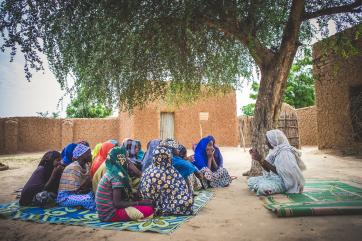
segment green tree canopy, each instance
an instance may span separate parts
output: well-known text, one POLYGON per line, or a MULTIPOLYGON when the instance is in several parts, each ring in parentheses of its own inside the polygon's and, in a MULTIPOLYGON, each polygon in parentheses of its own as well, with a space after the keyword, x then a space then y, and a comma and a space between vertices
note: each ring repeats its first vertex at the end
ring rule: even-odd
MULTIPOLYGON (((205 84, 218 91, 230 87, 237 88, 240 84, 240 77, 249 78, 256 63, 260 67, 263 56, 277 52, 281 47, 293 1, 288 0, 268 1, 238 1, 198 0, 186 1, 97 0, 82 1, 68 0, 61 1, 47 0, 3 0, 0 7, 0 29, 4 42, 0 49, 11 48, 11 59, 19 49, 24 54, 26 78, 31 79, 31 69, 42 70, 42 61, 39 53, 45 53, 51 68, 63 88, 73 89, 66 80, 72 76, 75 80, 74 90, 80 91, 81 85, 88 98, 96 102, 114 106, 120 102, 130 110, 135 106, 165 95, 167 91, 177 94, 187 93, 188 98, 196 98, 200 92, 201 86, 205 84)), ((316 29, 307 21, 312 18, 317 18, 322 35, 328 35, 328 20, 334 20, 337 24, 338 31, 361 21, 361 1, 343 0, 322 1, 318 0, 305 0, 299 38, 299 43, 308 43, 316 29), (337 14, 345 12, 349 14, 337 14)))
POLYGON ((66 113, 68 118, 102 118, 110 116, 112 113, 112 109, 107 107, 102 104, 92 102, 85 94, 82 90, 81 92, 78 92, 77 96, 71 100, 70 104, 67 106, 66 113))
MULTIPOLYGON (((312 57, 310 48, 304 48, 303 55, 296 59, 295 63, 292 66, 289 74, 285 91, 283 98, 283 102, 287 103, 295 108, 301 108, 310 106, 314 105, 315 100, 314 81, 312 69, 312 57)), ((255 107, 255 103, 251 103, 241 107, 243 115, 252 116, 254 113, 255 107)), ((256 100, 258 96, 259 86, 258 82, 253 82, 251 86, 251 92, 249 96, 251 99, 256 100)))

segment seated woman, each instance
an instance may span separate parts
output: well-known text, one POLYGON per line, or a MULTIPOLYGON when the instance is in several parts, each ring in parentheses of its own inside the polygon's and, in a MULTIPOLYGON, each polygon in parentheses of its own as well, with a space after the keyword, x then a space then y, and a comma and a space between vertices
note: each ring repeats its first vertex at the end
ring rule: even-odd
MULTIPOLYGON (((102 147, 98 155, 94 160, 92 164, 91 170, 95 171, 94 170, 96 166, 97 168, 92 177, 92 188, 94 193, 97 193, 96 192, 99 182, 103 176, 106 172, 106 168, 105 161, 109 152, 111 151, 114 146, 114 144, 110 142, 107 142, 103 143, 102 147), (99 163, 101 163, 101 164, 98 168, 99 163)), ((138 187, 140 178, 142 174, 142 172, 138 169, 134 163, 130 161, 128 165, 131 179, 131 184, 134 194, 138 193, 137 192, 138 187)), ((131 158, 134 157, 131 154, 131 158)), ((137 147, 136 150, 137 152, 137 147)))
POLYGON ((137 167, 140 171, 142 168, 142 161, 144 154, 144 153, 141 148, 141 142, 137 140, 128 139, 123 142, 123 146, 126 150, 126 156, 128 159, 130 161, 137 166, 137 167))
POLYGON ((90 170, 90 175, 92 178, 98 169, 106 159, 108 154, 110 151, 110 150, 116 145, 111 142, 104 142, 101 146, 99 152, 92 162, 90 170))
POLYGON ((178 148, 174 150, 172 159, 173 161, 173 165, 185 179, 188 184, 192 190, 193 191, 197 191, 206 187, 203 187, 203 183, 200 181, 204 179, 204 178, 203 174, 196 168, 194 164, 191 163, 189 157, 187 157, 187 149, 182 144, 178 144, 178 148))
POLYGON ((56 198, 58 190, 59 184, 60 179, 64 168, 60 163, 61 156, 58 151, 48 151, 42 158, 37 168, 27 182, 22 190, 20 199, 19 204, 23 206, 27 206, 31 205, 44 207, 55 203, 54 199, 56 198))
POLYGON ((142 162, 142 172, 143 172, 152 164, 153 152, 156 147, 160 144, 161 140, 159 139, 156 139, 149 141, 147 145, 147 150, 143 157, 142 162))
POLYGON ((123 142, 123 147, 125 148, 126 152, 126 157, 129 162, 129 172, 131 180, 131 181, 132 190, 135 196, 138 192, 138 188, 140 180, 142 173, 142 161, 144 154, 144 153, 141 149, 141 142, 137 140, 127 139, 123 142))
POLYGON ((87 164, 91 163, 91 152, 90 148, 82 144, 78 144, 73 153, 73 162, 65 168, 61 177, 58 195, 57 200, 58 206, 71 207, 78 207, 80 206, 86 209, 95 210, 95 204, 94 195, 91 189, 91 179, 89 173, 87 169, 87 164))
POLYGON ((168 147, 172 150, 172 164, 175 168, 184 178, 193 192, 193 188, 195 185, 196 189, 197 190, 201 189, 201 183, 196 180, 194 176, 201 180, 203 179, 203 175, 202 174, 196 167, 196 166, 187 160, 182 158, 181 155, 185 156, 186 154, 187 156, 187 151, 185 147, 173 139, 169 138, 166 139, 159 144, 168 147))
POLYGON ((265 160, 259 153, 257 150, 252 149, 249 151, 253 159, 259 162, 266 172, 261 176, 248 178, 248 186, 250 190, 256 191, 257 195, 269 195, 277 193, 301 193, 303 190, 305 181, 301 170, 305 170, 305 166, 301 158, 301 154, 293 147, 289 143, 287 138, 283 132, 277 129, 271 130, 266 133, 266 143, 270 150, 265 160))
POLYGON ((172 148, 172 155, 173 153, 172 160, 172 164, 181 175, 186 179, 188 179, 191 174, 195 174, 197 177, 202 178, 202 175, 196 167, 195 165, 188 161, 182 158, 180 154, 180 150, 187 149, 182 145, 180 144, 179 143, 177 148, 172 148))
POLYGON ((215 144, 215 140, 213 136, 208 136, 201 139, 197 145, 195 149, 194 160, 194 164, 200 171, 203 174, 206 181, 203 182, 205 187, 214 187, 212 188, 221 187, 225 187, 229 185, 232 181, 232 179, 229 174, 227 170, 223 166, 223 159, 221 153, 219 149, 215 144))
POLYGON ((131 189, 130 181, 128 173, 128 161, 126 158, 126 150, 122 147, 114 147, 110 152, 108 157, 105 163, 106 167, 106 171, 99 183, 96 195, 96 206, 99 218, 103 221, 110 222, 136 220, 147 218, 153 216, 153 210, 152 201, 148 200, 133 201, 134 199, 131 189))
POLYGON ((99 153, 103 143, 97 143, 93 150, 92 151, 92 164, 95 158, 98 154, 99 153))
POLYGON ((172 154, 170 148, 160 145, 155 148, 153 158, 153 162, 145 171, 142 175, 139 191, 142 198, 153 200, 156 215, 193 215, 193 203, 194 201, 192 193, 184 178, 179 173, 172 165, 172 154))
POLYGON ((61 161, 63 166, 66 166, 73 162, 73 152, 77 144, 73 143, 70 143, 62 150, 61 155, 62 160, 61 161))

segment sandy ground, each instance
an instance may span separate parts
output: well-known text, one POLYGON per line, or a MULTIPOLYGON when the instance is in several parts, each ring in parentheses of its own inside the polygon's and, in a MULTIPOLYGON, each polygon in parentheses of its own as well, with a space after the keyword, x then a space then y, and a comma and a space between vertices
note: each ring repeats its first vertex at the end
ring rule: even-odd
MULTIPOLYGON (((201 211, 201 212, 170 235, 150 233, 142 233, 126 231, 116 231, 92 229, 92 228, 45 224, 0 219, 0 240, 85 240, 89 241, 98 240, 159 240, 172 240, 199 241, 226 240, 230 241, 237 240, 335 240, 362 240, 362 215, 348 216, 303 217, 285 218, 278 218, 262 206, 262 202, 252 193, 247 190, 246 179, 241 174, 250 167, 250 160, 247 153, 239 148, 221 148, 225 162, 225 166, 231 174, 239 177, 228 188, 215 190, 215 196, 201 211)), ((305 147, 303 151, 303 156, 307 166, 305 177, 310 178, 337 179, 362 183, 362 159, 340 156, 330 153, 321 152, 313 147, 305 147)), ((4 203, 14 199, 13 190, 21 186, 26 182, 40 158, 41 153, 25 154, 13 156, 0 156, 0 161, 9 165, 11 170, 0 172, 0 202, 4 203)))

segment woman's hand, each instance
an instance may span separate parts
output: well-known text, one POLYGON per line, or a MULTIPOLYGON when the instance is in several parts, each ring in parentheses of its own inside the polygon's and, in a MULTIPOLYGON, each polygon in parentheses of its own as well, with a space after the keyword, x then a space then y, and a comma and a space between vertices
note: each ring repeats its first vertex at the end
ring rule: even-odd
POLYGON ((78 193, 84 194, 85 193, 89 193, 87 192, 91 191, 92 185, 92 179, 88 174, 81 183, 79 189, 78 188, 78 193))
POLYGON ((195 171, 195 175, 198 179, 203 180, 205 178, 203 174, 201 172, 197 171, 196 173, 195 171))
POLYGON ((259 162, 261 162, 263 158, 261 155, 256 149, 253 148, 249 150, 249 152, 253 160, 255 160, 259 162))
POLYGON ((194 160, 194 155, 193 155, 186 157, 185 161, 186 160, 190 162, 193 162, 194 160))
POLYGON ((128 170, 130 173, 132 177, 132 175, 134 176, 141 177, 142 175, 142 171, 138 169, 136 165, 130 161, 128 161, 128 170))
POLYGON ((208 158, 212 158, 215 150, 214 148, 208 148, 206 149, 206 153, 208 157, 208 158))
POLYGON ((61 165, 56 166, 53 170, 52 175, 55 175, 56 176, 60 174, 60 176, 63 172, 65 167, 61 165))

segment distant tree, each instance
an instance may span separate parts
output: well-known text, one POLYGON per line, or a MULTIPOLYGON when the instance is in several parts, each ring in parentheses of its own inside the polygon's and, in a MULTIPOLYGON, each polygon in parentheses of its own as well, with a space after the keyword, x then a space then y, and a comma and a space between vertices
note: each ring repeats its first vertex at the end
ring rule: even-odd
POLYGON ((35 112, 39 115, 38 116, 46 118, 47 116, 48 118, 49 112, 50 111, 46 111, 44 112, 35 112))
POLYGON ((49 118, 53 118, 55 119, 60 117, 60 112, 54 112, 50 113, 49 111, 44 111, 46 112, 35 112, 39 115, 38 116, 46 118, 51 117, 49 118))
MULTIPOLYGON (((285 91, 282 101, 296 108, 301 108, 310 106, 314 105, 315 99, 314 86, 314 82, 312 70, 312 59, 311 52, 310 48, 306 48, 302 57, 298 58, 292 66, 289 74, 285 91)), ((249 116, 253 116, 255 109, 255 103, 250 103, 242 107, 242 114, 249 116)), ((258 95, 259 88, 259 84, 257 82, 253 82, 251 88, 251 92, 249 98, 256 100, 258 95)))
POLYGON ((77 96, 71 100, 71 103, 67 106, 66 113, 68 118, 103 118, 111 115, 112 113, 112 108, 109 108, 102 104, 92 102, 92 100, 86 96, 84 92, 80 91, 82 92, 78 92, 77 96))
POLYGON ((311 49, 305 49, 303 58, 297 60, 292 66, 290 72, 288 76, 287 84, 283 98, 284 102, 296 108, 301 108, 310 106, 314 105, 315 101, 314 79, 313 77, 312 66, 313 68, 312 62, 311 49))
POLYGON ((57 112, 52 112, 51 115, 52 118, 56 119, 60 117, 60 112, 59 111, 57 112))
POLYGON ((255 107, 255 103, 250 103, 246 105, 241 108, 242 109, 242 113, 247 116, 252 116, 254 115, 255 107))

